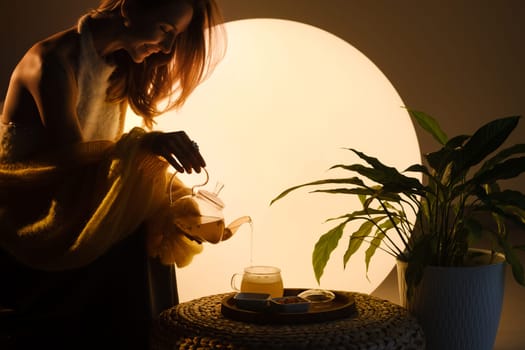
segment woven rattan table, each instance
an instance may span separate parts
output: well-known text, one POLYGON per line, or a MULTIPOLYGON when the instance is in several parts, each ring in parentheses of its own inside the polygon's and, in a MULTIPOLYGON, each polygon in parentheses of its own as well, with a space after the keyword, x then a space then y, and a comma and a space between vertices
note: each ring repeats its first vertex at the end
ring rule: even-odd
POLYGON ((153 350, 180 349, 258 349, 264 350, 279 349, 287 350, 302 349, 358 349, 362 350, 381 349, 424 349, 424 337, 421 327, 414 318, 407 314, 405 309, 388 301, 360 293, 350 293, 355 300, 356 312, 353 316, 324 322, 293 324, 259 324, 237 321, 227 318, 221 312, 221 301, 232 293, 209 296, 183 303, 162 312, 158 323, 153 331, 152 346, 153 350))

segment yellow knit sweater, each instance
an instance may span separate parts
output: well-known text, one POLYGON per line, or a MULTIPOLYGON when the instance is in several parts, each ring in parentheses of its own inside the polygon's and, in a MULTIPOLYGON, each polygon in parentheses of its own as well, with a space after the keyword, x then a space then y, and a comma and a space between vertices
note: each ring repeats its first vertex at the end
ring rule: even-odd
MULTIPOLYGON (((107 141, 93 141, 80 144, 73 149, 37 161, 13 163, 0 163, 0 246, 21 262, 38 269, 53 270, 67 269, 86 265, 107 251, 110 247, 130 234, 145 222, 148 229, 148 251, 150 255, 159 257, 163 263, 184 266, 190 262, 193 256, 202 250, 202 245, 191 240, 173 224, 173 218, 177 215, 176 208, 170 206, 167 188, 167 174, 168 162, 146 151, 149 133, 139 128, 135 128, 115 142, 107 141)), ((172 194, 175 199, 192 192, 178 180, 172 188, 172 194)))

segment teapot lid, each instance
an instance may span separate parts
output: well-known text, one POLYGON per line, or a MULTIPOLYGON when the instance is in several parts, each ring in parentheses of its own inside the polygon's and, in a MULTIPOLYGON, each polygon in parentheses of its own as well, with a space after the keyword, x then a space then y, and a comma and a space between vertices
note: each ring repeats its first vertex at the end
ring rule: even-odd
POLYGON ((210 202, 221 209, 223 209, 225 206, 224 202, 218 197, 217 193, 208 191, 206 190, 199 190, 196 195, 201 197, 210 202))

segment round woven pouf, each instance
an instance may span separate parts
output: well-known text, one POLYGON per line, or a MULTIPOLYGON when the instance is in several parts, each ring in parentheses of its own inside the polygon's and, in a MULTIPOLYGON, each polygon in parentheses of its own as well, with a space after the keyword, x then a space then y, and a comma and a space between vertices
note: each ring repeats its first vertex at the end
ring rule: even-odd
POLYGON ((161 313, 159 321, 153 331, 152 346, 153 350, 182 349, 281 349, 285 350, 304 349, 357 349, 361 350, 384 349, 424 349, 425 345, 422 329, 415 319, 403 308, 391 302, 360 293, 347 293, 355 299, 357 312, 353 316, 336 320, 324 322, 293 324, 258 324, 227 319, 221 312, 221 301, 232 293, 208 296, 180 304, 161 313))

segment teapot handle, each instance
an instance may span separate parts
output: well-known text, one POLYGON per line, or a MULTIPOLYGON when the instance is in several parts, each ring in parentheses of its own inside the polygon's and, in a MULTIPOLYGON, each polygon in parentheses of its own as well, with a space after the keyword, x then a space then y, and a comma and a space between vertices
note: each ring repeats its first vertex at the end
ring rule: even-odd
MULTIPOLYGON (((172 175, 169 182, 169 197, 170 205, 173 205, 174 201, 173 200, 173 190, 172 192, 173 183, 175 179, 178 172, 176 170, 172 175)), ((195 191, 195 188, 204 186, 208 183, 209 179, 209 174, 206 168, 203 168, 204 171, 206 175, 205 181, 201 184, 194 185, 191 189, 193 195, 195 191)))

